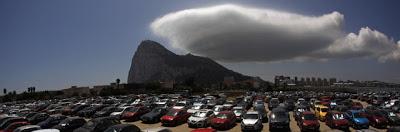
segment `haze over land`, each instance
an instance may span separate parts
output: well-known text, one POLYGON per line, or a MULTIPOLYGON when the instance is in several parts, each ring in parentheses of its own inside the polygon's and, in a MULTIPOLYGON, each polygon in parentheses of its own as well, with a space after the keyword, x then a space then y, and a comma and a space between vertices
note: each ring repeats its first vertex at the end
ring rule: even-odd
POLYGON ((72 85, 87 86, 106 84, 120 78, 125 83, 132 57, 138 45, 142 40, 149 39, 157 41, 173 52, 180 54, 190 53, 211 58, 230 69, 246 75, 259 76, 266 80, 272 80, 274 75, 333 77, 344 80, 377 80, 400 83, 399 59, 400 55, 399 44, 400 39, 398 9, 399 2, 395 1, 384 2, 378 1, 291 1, 291 5, 284 1, 204 1, 200 3, 188 1, 147 1, 143 2, 133 1, 59 1, 46 0, 39 1, 31 1, 7 0, 0 2, 0 45, 0 59, 2 63, 0 67, 0 88, 22 91, 31 86, 36 86, 38 90, 67 88, 72 85))

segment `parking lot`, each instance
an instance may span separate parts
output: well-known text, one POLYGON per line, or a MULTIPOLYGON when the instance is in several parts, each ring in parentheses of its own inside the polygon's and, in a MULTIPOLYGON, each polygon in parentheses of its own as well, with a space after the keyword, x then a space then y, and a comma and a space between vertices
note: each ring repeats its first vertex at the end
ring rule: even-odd
MULTIPOLYGON (((122 122, 128 124, 133 124, 137 126, 142 129, 156 128, 160 127, 164 127, 161 123, 149 124, 142 123, 142 121, 137 121, 133 122, 122 122)), ((174 132, 188 132, 193 130, 196 128, 189 128, 187 124, 183 124, 173 127, 169 127, 167 128, 174 132)), ((296 122, 293 118, 293 112, 290 112, 290 130, 293 132, 300 132, 300 128, 298 126, 296 122)), ((320 131, 323 132, 328 132, 336 130, 329 127, 323 122, 319 121, 320 123, 320 131)), ((240 122, 234 126, 234 127, 226 131, 233 132, 241 132, 240 122)), ((270 131, 268 123, 263 123, 264 126, 262 131, 265 132, 270 131)), ((373 130, 377 132, 386 132, 386 129, 379 129, 372 127, 370 127, 370 130, 373 130)), ((356 130, 352 128, 350 128, 350 130, 351 132, 355 132, 356 130)), ((362 103, 366 108, 367 104, 366 102, 362 102, 362 103)), ((268 106, 267 102, 266 104, 265 102, 265 106, 268 106)), ((355 100, 353 101, 357 101, 359 100, 355 100)))
MULTIPOLYGON (((112 97, 104 97, 56 100, 43 102, 39 101, 26 104, 10 104, 2 106, 3 117, 22 118, 21 120, 31 124, 43 124, 48 117, 66 116, 66 120, 72 118, 83 119, 87 122, 92 122, 96 119, 115 120, 119 121, 113 121, 114 125, 120 124, 130 124, 137 127, 143 131, 156 128, 166 129, 175 132, 189 132, 199 129, 189 127, 187 123, 194 114, 200 111, 207 111, 213 113, 220 112, 220 114, 212 114, 203 118, 210 121, 204 127, 213 130, 235 132, 240 132, 243 128, 243 122, 237 121, 223 129, 213 126, 214 121, 223 112, 234 113, 235 109, 239 108, 243 110, 239 115, 234 114, 234 120, 240 119, 244 120, 244 114, 250 111, 256 112, 259 117, 257 122, 263 126, 261 131, 277 131, 281 132, 285 131, 300 132, 301 128, 295 119, 294 113, 302 113, 307 111, 315 116, 315 121, 320 124, 318 130, 322 132, 340 131, 327 126, 325 122, 322 122, 314 109, 326 107, 328 111, 343 111, 342 113, 348 112, 353 110, 363 113, 370 111, 375 112, 379 112, 384 110, 394 111, 397 117, 399 117, 399 113, 395 111, 398 105, 397 95, 394 96, 390 94, 384 97, 384 102, 380 105, 375 99, 383 96, 374 93, 360 94, 341 93, 289 92, 272 92, 258 93, 253 92, 249 93, 234 94, 228 95, 221 93, 213 95, 209 94, 199 95, 195 95, 184 97, 178 94, 150 95, 139 95, 112 97), (270 125, 277 127, 271 124, 275 109, 282 109, 289 117, 287 121, 290 129, 269 129, 270 125), (180 123, 175 123, 171 126, 163 125, 163 120, 178 117, 179 114, 173 115, 176 117, 168 117, 170 112, 176 111, 181 112, 188 116, 182 118, 180 123), (157 109, 166 111, 154 117, 155 122, 147 123, 143 122, 143 117, 157 109), (42 119, 37 117, 38 114, 47 117, 42 119), (268 118, 267 122, 260 123, 264 118, 268 118), (297 111, 303 107, 308 107, 303 111, 297 111), (273 100, 278 101, 278 105, 274 105, 273 100), (339 105, 347 110, 338 109, 339 105), (267 112, 260 111, 260 107, 267 112), (373 107, 371 102, 376 103, 373 107), (223 109, 217 110, 218 106, 223 109), (394 102, 392 106, 390 102, 394 102), (187 113, 191 111, 194 113, 187 113), (372 97, 373 99, 367 100, 372 97)), ((384 124, 384 128, 375 128, 373 124, 374 120, 366 119, 371 121, 368 129, 363 128, 358 130, 377 132, 385 132, 389 126, 388 122, 384 124)), ((63 125, 60 119, 60 124, 47 125, 46 128, 57 128, 63 125)), ((350 129, 345 131, 357 131, 350 123, 345 125, 350 129)), ((71 129, 71 131, 82 127, 87 123, 71 129)), ((102 131, 113 126, 111 125, 101 129, 102 131)), ((301 114, 302 120, 306 120, 301 114)), ((362 115, 366 118, 369 115, 362 115)), ((299 116, 295 116, 298 120, 299 116)), ((346 118, 349 122, 350 118, 346 118)))

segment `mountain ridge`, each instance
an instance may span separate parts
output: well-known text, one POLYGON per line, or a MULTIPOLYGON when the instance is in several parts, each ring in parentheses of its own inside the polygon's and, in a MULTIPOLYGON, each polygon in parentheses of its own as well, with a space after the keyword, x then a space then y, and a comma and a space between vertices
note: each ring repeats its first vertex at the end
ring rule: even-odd
POLYGON ((228 69, 209 58, 205 57, 198 56, 190 54, 182 55, 178 55, 170 51, 163 46, 157 42, 150 40, 145 40, 140 43, 133 57, 128 77, 128 83, 142 83, 158 81, 168 81, 183 82, 189 79, 193 79, 194 83, 199 84, 214 84, 222 82, 224 79, 224 77, 233 77, 237 81, 245 80, 253 77, 243 75, 228 69))

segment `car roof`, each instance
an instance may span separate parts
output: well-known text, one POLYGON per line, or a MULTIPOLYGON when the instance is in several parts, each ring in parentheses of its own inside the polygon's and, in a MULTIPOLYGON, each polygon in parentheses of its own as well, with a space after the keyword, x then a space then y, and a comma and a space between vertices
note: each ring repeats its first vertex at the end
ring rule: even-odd
POLYGON ((229 114, 233 112, 230 111, 221 111, 220 114, 229 114))
POLYGON ((259 114, 259 112, 257 111, 247 111, 246 114, 259 114))

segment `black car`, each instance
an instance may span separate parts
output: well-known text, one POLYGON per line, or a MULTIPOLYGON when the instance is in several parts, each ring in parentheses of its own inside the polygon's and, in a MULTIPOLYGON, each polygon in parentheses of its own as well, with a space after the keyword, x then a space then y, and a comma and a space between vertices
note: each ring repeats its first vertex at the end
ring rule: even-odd
POLYGON ((270 130, 279 129, 290 129, 289 125, 290 119, 289 114, 285 109, 279 108, 274 108, 271 112, 269 116, 269 124, 270 130))
POLYGON ((140 128, 135 125, 131 124, 119 124, 111 126, 104 131, 105 132, 141 132, 140 128))
POLYGON ((295 106, 295 104, 293 100, 289 99, 287 99, 287 101, 286 99, 284 103, 285 105, 287 110, 292 111, 294 110, 295 106))
POLYGON ((83 117, 88 117, 86 118, 91 117, 97 112, 95 111, 98 111, 104 108, 106 106, 104 105, 100 105, 96 106, 93 106, 87 107, 77 113, 78 116, 83 117))
POLYGON ((167 109, 160 107, 156 107, 158 108, 155 108, 151 111, 145 114, 140 117, 142 122, 147 123, 155 123, 160 121, 160 118, 168 112, 167 109))
POLYGON ((101 118, 96 118, 89 121, 84 125, 81 127, 73 131, 76 132, 101 132, 105 131, 108 127, 122 123, 116 118, 114 117, 99 117, 101 118))
POLYGON ((45 120, 41 122, 40 121, 37 125, 41 127, 43 129, 51 128, 52 127, 58 124, 62 121, 68 117, 62 115, 58 115, 56 116, 51 116, 45 120))
POLYGON ((16 117, 10 117, 12 118, 7 118, 1 122, 0 126, 0 130, 4 130, 6 127, 15 122, 27 122, 29 121, 24 118, 16 117))
POLYGON ((96 112, 93 116, 95 118, 109 116, 111 113, 116 111, 117 109, 118 111, 118 108, 113 106, 109 106, 111 107, 106 107, 101 110, 96 112))
POLYGON ((32 124, 36 124, 45 120, 49 117, 51 116, 45 113, 38 113, 36 114, 31 117, 27 118, 28 121, 32 124))
POLYGON ((71 118, 67 118, 62 121, 57 125, 53 127, 52 128, 60 130, 60 132, 71 132, 76 129, 82 126, 86 123, 85 119, 84 119, 80 117, 69 117, 71 118))
POLYGON ((273 98, 269 101, 268 106, 269 110, 271 110, 279 106, 279 99, 277 98, 273 98))
POLYGON ((381 110, 380 112, 383 114, 388 121, 388 125, 391 126, 400 126, 400 117, 392 110, 381 110))
POLYGON ((75 115, 80 111, 87 107, 89 107, 89 105, 80 105, 76 106, 72 109, 70 113, 71 115, 75 115))

